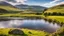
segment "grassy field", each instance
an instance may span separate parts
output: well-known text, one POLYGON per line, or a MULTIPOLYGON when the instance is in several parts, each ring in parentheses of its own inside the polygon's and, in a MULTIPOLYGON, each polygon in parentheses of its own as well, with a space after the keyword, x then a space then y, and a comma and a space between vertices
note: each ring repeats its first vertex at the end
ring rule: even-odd
POLYGON ((64 16, 47 16, 47 18, 54 20, 56 20, 60 22, 64 22, 64 16))
POLYGON ((16 16, 20 17, 24 16, 31 17, 31 16, 35 17, 33 16, 38 17, 44 17, 44 15, 40 15, 32 14, 2 14, 4 15, 0 15, 1 16, 8 16, 8 17, 12 16, 16 16))
POLYGON ((50 13, 56 12, 59 13, 57 12, 64 13, 64 9, 49 9, 45 12, 50 13))
MULTIPOLYGON (((24 29, 20 29, 28 36, 44 36, 48 35, 48 33, 43 31, 36 30, 24 29), (29 33, 30 31, 31 33, 32 34, 29 33)), ((11 36, 7 33, 9 32, 11 28, 3 28, 1 29, 0 30, 0 34, 3 34, 11 36)))

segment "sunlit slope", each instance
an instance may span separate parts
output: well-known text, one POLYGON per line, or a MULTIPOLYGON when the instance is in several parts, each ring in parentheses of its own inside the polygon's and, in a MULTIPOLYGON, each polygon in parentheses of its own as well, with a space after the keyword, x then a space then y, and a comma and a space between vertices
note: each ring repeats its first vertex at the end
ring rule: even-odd
POLYGON ((54 20, 56 20, 60 22, 64 22, 64 16, 48 16, 47 18, 54 20))
POLYGON ((64 4, 60 4, 62 5, 58 5, 50 8, 45 11, 45 12, 49 13, 48 12, 52 13, 53 12, 57 12, 64 13, 64 4))
POLYGON ((0 5, 0 8, 3 9, 7 10, 8 11, 19 11, 21 10, 12 6, 0 5))

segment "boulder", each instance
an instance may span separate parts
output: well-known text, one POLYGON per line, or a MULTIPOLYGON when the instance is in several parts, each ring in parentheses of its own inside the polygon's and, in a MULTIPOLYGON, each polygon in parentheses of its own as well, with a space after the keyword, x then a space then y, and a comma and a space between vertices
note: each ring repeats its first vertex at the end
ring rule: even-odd
POLYGON ((11 30, 10 29, 9 34, 14 35, 24 35, 24 32, 22 30, 18 29, 13 29, 15 30, 11 30))

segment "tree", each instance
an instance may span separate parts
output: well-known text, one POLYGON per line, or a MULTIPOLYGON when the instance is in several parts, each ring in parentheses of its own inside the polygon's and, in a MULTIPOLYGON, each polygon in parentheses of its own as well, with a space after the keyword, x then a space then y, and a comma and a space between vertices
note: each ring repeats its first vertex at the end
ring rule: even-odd
POLYGON ((57 12, 53 12, 52 15, 57 15, 57 12))

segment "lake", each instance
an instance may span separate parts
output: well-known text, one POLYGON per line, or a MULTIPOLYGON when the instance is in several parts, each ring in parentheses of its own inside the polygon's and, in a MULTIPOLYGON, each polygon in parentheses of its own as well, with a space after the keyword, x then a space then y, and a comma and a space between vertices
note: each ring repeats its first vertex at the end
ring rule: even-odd
POLYGON ((50 23, 42 19, 36 19, 38 20, 34 19, 30 20, 32 19, 25 19, 21 20, 15 19, 13 20, 12 18, 11 20, 1 21, 0 22, 0 28, 25 28, 30 29, 39 30, 44 31, 42 30, 49 32, 54 32, 59 28, 61 27, 55 23, 56 24, 50 23))

